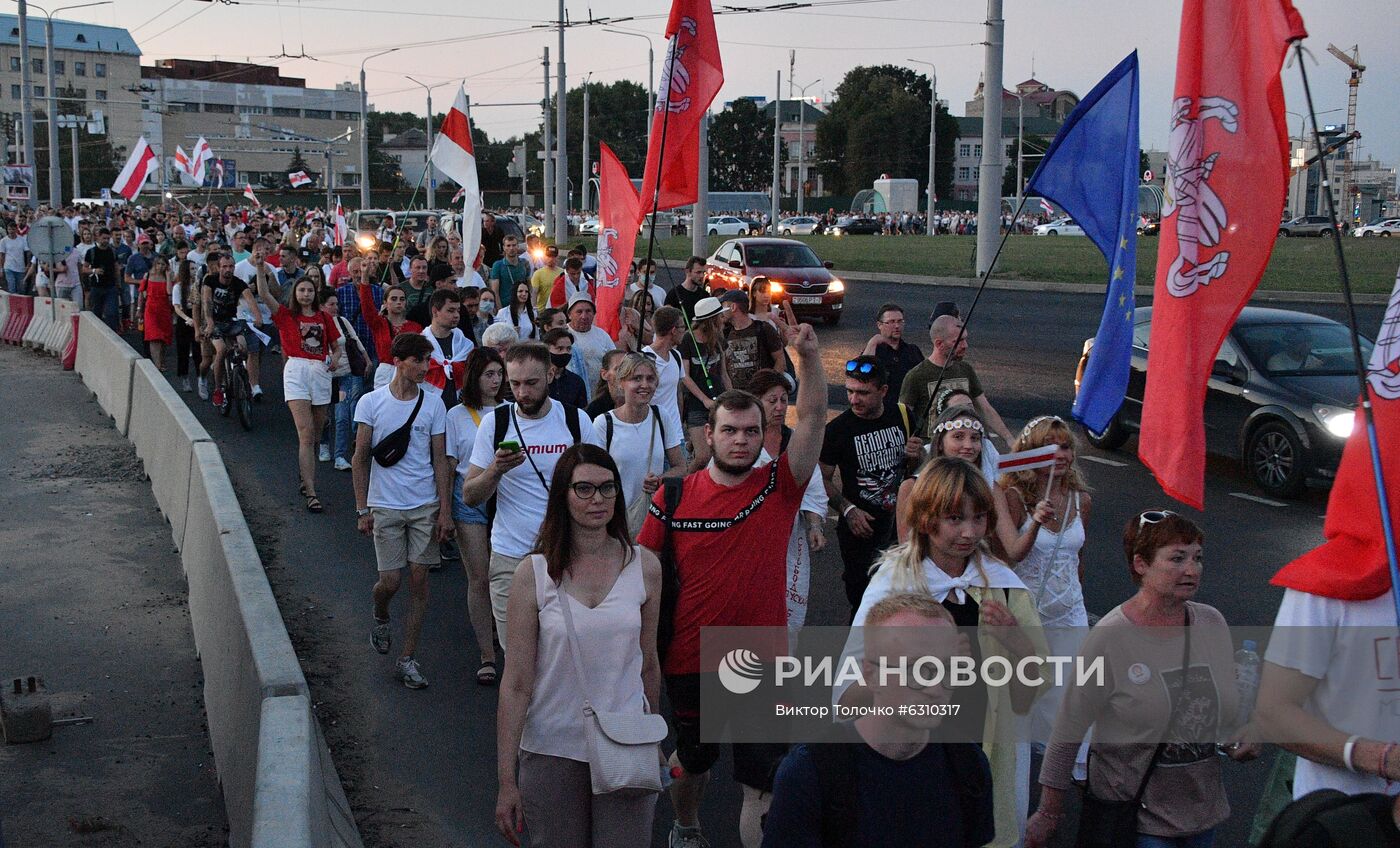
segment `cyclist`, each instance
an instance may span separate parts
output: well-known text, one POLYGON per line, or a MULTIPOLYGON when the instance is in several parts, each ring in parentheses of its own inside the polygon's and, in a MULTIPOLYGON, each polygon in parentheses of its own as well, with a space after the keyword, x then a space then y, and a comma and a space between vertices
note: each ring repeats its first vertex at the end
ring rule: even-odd
POLYGON ((213 372, 214 382, 213 404, 218 408, 224 405, 225 363, 231 344, 237 344, 243 351, 247 349, 243 337, 247 326, 235 317, 240 303, 256 314, 257 306, 252 290, 234 274, 235 263, 229 253, 209 256, 209 266, 218 270, 206 277, 202 292, 205 333, 212 341, 214 348, 213 372))

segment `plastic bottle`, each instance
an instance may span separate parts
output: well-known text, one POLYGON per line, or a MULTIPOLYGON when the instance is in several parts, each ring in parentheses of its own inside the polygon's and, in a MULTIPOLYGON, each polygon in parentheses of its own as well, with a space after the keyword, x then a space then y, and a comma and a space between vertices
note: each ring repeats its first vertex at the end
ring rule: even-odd
POLYGON ((1253 640, 1244 640, 1241 648, 1235 654, 1235 677, 1239 700, 1237 715, 1237 725, 1242 726, 1248 722, 1252 715, 1260 683, 1262 661, 1257 651, 1257 643, 1253 640))

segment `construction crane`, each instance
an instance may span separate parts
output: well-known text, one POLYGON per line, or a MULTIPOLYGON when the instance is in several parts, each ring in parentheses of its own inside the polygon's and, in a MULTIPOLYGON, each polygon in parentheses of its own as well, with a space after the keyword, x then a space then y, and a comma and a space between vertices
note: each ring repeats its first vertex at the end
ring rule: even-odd
MULTIPOLYGON (((1355 44, 1351 49, 1350 54, 1329 43, 1327 51, 1350 68, 1348 87, 1347 131, 1353 133, 1356 129, 1356 117, 1358 89, 1365 66, 1359 63, 1359 47, 1355 44)), ((1345 205, 1348 224, 1357 223, 1353 220, 1355 207, 1351 197, 1352 180, 1355 157, 1355 144, 1343 157, 1342 181, 1340 186, 1341 202, 1345 205)))

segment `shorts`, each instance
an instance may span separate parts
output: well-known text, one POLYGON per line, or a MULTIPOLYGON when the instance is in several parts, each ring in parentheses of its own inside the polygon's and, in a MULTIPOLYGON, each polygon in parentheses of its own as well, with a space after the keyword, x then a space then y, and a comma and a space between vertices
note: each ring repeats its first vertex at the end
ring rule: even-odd
POLYGON ((454 481, 454 489, 452 497, 453 515, 454 521, 467 524, 484 526, 488 524, 487 515, 483 507, 468 506, 462 498, 461 485, 456 485, 460 479, 454 481))
POLYGON ((223 339, 231 341, 240 336, 251 336, 245 323, 239 319, 224 321, 218 321, 214 323, 211 339, 223 339))
POLYGON ((378 572, 396 571, 410 564, 426 566, 439 564, 440 556, 436 535, 437 503, 431 503, 407 511, 381 507, 371 507, 374 523, 373 536, 378 572))
MULTIPOLYGON (((700 696, 700 674, 685 674, 665 676, 666 694, 673 708, 673 724, 676 735, 676 755, 682 767, 690 774, 705 774, 712 768, 721 753, 719 743, 701 743, 700 696)), ((788 747, 785 743, 733 743, 734 777, 737 782, 763 792, 772 792, 776 768, 785 755, 788 747)))
POLYGON ((288 357, 283 370, 284 401, 300 400, 309 401, 314 407, 331 404, 333 376, 322 361, 301 357, 288 357))
POLYGON ((689 428, 694 427, 703 426, 709 423, 709 410, 698 402, 693 402, 688 400, 686 404, 684 420, 685 426, 689 428))

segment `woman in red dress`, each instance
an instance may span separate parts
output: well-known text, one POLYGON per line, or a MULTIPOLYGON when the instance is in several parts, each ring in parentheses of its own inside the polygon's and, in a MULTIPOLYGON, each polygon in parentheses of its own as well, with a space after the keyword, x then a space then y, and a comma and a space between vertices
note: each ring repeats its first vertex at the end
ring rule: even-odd
POLYGON ((150 358, 161 372, 165 371, 164 354, 165 347, 173 342, 174 325, 168 259, 157 254, 153 259, 151 269, 141 284, 140 295, 140 313, 143 317, 143 337, 148 346, 150 358))

